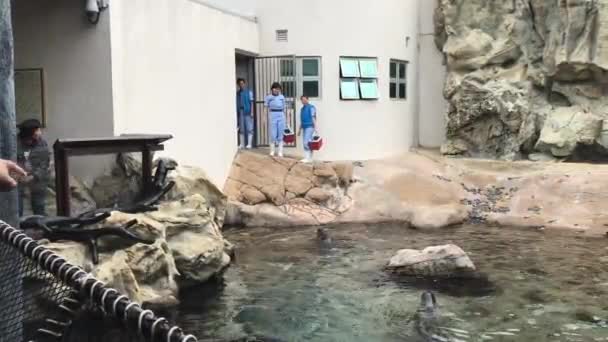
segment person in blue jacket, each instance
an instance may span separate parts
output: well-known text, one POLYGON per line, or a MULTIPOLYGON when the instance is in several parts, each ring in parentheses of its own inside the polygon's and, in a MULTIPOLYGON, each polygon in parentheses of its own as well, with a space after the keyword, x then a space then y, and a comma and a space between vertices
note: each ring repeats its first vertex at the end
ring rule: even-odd
POLYGON ((281 94, 282 89, 281 85, 276 82, 272 84, 271 91, 273 93, 265 97, 265 105, 267 109, 269 128, 270 155, 275 156, 275 150, 278 146, 278 156, 283 158, 283 143, 284 131, 286 127, 286 114, 285 110, 286 106, 286 98, 281 94))
POLYGON ((308 163, 313 162, 313 152, 310 148, 309 144, 313 139, 315 133, 318 129, 317 120, 317 111, 315 106, 311 104, 307 96, 302 96, 301 101, 303 106, 300 113, 300 127, 297 135, 303 135, 303 145, 305 153, 305 157, 301 162, 308 163))
POLYGON ((237 92, 236 96, 238 119, 240 138, 240 143, 239 148, 241 149, 245 148, 252 149, 254 126, 253 110, 254 102, 254 96, 252 91, 247 87, 247 83, 244 79, 240 78, 237 81, 239 89, 237 92))

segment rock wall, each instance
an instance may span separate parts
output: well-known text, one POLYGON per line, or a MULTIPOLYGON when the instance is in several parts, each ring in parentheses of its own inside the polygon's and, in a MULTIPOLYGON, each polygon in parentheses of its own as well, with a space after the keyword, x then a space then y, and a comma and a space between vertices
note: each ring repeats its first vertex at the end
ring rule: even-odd
MULTIPOLYGON (((123 225, 134 219, 138 223, 128 229, 142 238, 155 241, 152 245, 125 243, 117 239, 107 238, 99 241, 99 264, 93 265, 88 246, 74 242, 47 243, 47 247, 61 255, 74 264, 79 265, 110 286, 129 296, 133 300, 147 305, 170 306, 177 303, 179 288, 193 286, 205 282, 228 266, 231 261, 233 246, 223 238, 221 231, 228 201, 221 191, 210 181, 201 169, 178 165, 176 170, 170 172, 168 179, 177 182, 156 211, 140 214, 129 214, 114 212, 100 227, 123 225)), ((110 173, 97 179, 91 191, 75 179, 71 181, 73 203, 85 206, 112 207, 116 204, 123 205, 134 199, 140 185, 138 173, 141 167, 137 160, 128 155, 117 158, 117 164, 110 173)))
POLYGON ((446 56, 448 73, 443 94, 449 102, 447 117, 447 142, 442 147, 442 153, 449 155, 460 155, 497 158, 513 160, 538 152, 561 158, 568 158, 580 155, 603 158, 608 149, 608 78, 608 33, 608 0, 521 0, 499 1, 471 0, 440 0, 435 15, 435 38, 437 46, 446 56))

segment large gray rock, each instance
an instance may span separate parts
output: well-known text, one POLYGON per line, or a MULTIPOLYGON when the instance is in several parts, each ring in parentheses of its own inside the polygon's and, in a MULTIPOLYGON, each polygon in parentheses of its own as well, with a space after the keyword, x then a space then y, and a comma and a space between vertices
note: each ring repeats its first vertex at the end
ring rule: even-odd
POLYGON ((391 258, 387 266, 388 269, 399 272, 401 274, 415 276, 431 276, 436 277, 462 275, 469 275, 476 270, 475 266, 466 253, 459 247, 455 245, 438 246, 428 247, 423 250, 404 249, 397 252, 397 254, 391 258))
POLYGON ((119 154, 116 159, 116 163, 109 173, 98 178, 94 182, 91 188, 92 197, 100 208, 111 208, 117 206, 122 207, 130 205, 134 202, 141 191, 142 180, 141 175, 141 162, 130 154, 119 154))
POLYGON ((554 111, 546 120, 536 147, 538 151, 550 153, 554 156, 559 157, 566 157, 572 155, 579 144, 584 145, 593 145, 599 136, 602 129, 602 119, 592 114, 585 111, 579 107, 562 107, 554 111))
POLYGON ((606 139, 597 135, 597 120, 566 122, 560 119, 562 111, 587 111, 602 120, 608 119, 608 101, 605 95, 605 75, 608 70, 608 54, 604 48, 608 34, 608 0, 574 1, 554 1, 534 0, 512 1, 458 0, 439 0, 435 15, 435 41, 446 57, 448 73, 443 94, 449 102, 447 114, 447 142, 442 149, 442 153, 510 159, 518 158, 520 153, 534 153, 536 147, 557 157, 566 157, 575 152, 574 148, 602 151, 593 147, 606 145, 606 139), (560 108, 574 106, 577 110, 560 108), (597 145, 588 142, 597 139, 597 145), (561 112, 555 117, 554 111, 561 112))

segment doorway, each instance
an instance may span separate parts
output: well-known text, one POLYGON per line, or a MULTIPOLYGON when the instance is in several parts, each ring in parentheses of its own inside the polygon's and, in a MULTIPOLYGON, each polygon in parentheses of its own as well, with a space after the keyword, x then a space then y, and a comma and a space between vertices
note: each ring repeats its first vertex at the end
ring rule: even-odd
MULTIPOLYGON (((255 92, 254 86, 255 82, 254 65, 255 67, 255 57, 252 56, 245 53, 237 52, 235 54, 235 61, 236 79, 235 78, 236 91, 238 91, 238 85, 236 85, 236 80, 240 79, 244 79, 247 83, 249 87, 249 89, 255 92)), ((252 109, 254 112, 254 136, 253 143, 254 147, 257 146, 257 138, 255 138, 257 122, 255 113, 256 111, 255 105, 252 109)), ((247 137, 243 137, 237 129, 237 145, 246 145, 248 141, 240 142, 243 138, 247 139, 247 137)), ((237 123, 239 122, 238 113, 237 111, 237 123)))
MULTIPOLYGON (((254 83, 255 105, 255 138, 256 146, 261 147, 266 147, 270 145, 268 134, 268 117, 265 115, 264 104, 265 97, 269 94, 271 85, 275 82, 279 82, 282 87, 282 92, 286 100, 286 106, 287 126, 295 131, 296 127, 296 102, 298 91, 297 87, 296 60, 295 56, 289 55, 284 56, 274 56, 256 57, 254 60, 254 72, 255 79, 254 83)), ((284 145, 287 147, 296 147, 296 141, 292 143, 284 145)))

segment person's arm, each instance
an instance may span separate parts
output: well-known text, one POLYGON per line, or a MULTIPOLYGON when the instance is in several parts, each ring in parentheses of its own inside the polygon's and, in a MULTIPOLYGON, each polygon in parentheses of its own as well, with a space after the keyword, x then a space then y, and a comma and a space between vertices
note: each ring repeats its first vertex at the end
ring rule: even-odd
POLYGON ((253 118, 254 114, 255 99, 254 96, 253 91, 250 91, 250 113, 249 113, 253 118))
POLYGON ((16 187, 19 180, 24 178, 28 175, 23 169, 13 162, 11 161, 0 159, 0 191, 9 191, 16 187))
POLYGON ((318 133, 318 129, 317 112, 316 107, 313 107, 312 110, 313 126, 314 130, 318 133))
POLYGON ((270 100, 269 96, 266 96, 264 100, 264 112, 266 115, 267 117, 269 114, 269 104, 270 100))
POLYGON ((283 111, 285 118, 285 122, 288 123, 289 121, 288 122, 287 105, 287 101, 285 97, 283 95, 283 111))

